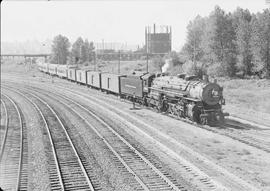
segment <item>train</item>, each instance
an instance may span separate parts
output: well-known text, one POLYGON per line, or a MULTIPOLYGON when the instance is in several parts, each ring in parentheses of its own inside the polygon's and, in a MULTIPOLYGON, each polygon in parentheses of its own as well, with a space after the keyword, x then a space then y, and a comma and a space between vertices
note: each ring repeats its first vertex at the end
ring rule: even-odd
POLYGON ((171 76, 165 73, 156 73, 134 72, 129 75, 125 75, 79 68, 76 66, 49 64, 51 63, 38 63, 38 67, 39 71, 83 85, 108 93, 117 95, 121 98, 130 100, 139 104, 156 109, 158 112, 167 113, 174 116, 204 125, 212 125, 224 123, 224 118, 230 114, 223 112, 222 106, 225 105, 225 100, 223 96, 223 89, 216 81, 210 82, 207 76, 200 80, 197 76, 188 76, 185 74, 180 74, 176 76, 171 76))

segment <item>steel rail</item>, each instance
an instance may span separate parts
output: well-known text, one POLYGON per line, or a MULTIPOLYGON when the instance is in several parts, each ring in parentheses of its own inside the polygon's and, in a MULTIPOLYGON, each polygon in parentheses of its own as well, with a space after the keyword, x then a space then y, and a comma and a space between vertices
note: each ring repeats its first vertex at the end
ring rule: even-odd
MULTIPOLYGON (((217 133, 221 135, 231 137, 229 138, 233 138, 228 135, 224 134, 223 133, 218 131, 218 129, 216 129, 214 130, 213 128, 205 126, 200 126, 193 124, 194 125, 200 128, 207 129, 205 130, 211 131, 215 133, 217 133)), ((85 98, 87 96, 85 95, 90 96, 90 95, 85 94, 77 92, 71 90, 61 86, 56 86, 60 88, 61 88, 66 91, 71 93, 74 94, 84 95, 85 98)), ((241 141, 242 143, 241 138, 236 138, 238 139, 234 139, 240 141, 240 143, 241 141)), ((40 88, 36 87, 33 89, 38 89, 42 90, 40 88)), ((107 97, 105 98, 101 98, 104 99, 110 99, 111 101, 111 98, 107 98, 107 97)), ((252 145, 248 144, 249 146, 253 146, 256 147, 256 145, 252 145)), ((48 91, 54 93, 56 92, 48 91)), ((249 143, 251 141, 250 139, 249 143)), ((50 87, 52 86, 47 86, 50 87)), ((261 149, 260 147, 259 149, 261 149)))
POLYGON ((19 155, 20 157, 18 166, 17 179, 16 186, 15 190, 19 190, 20 186, 19 183, 20 185, 21 173, 22 167, 23 151, 23 126, 22 117, 17 105, 10 97, 5 94, 1 94, 5 97, 10 101, 15 108, 18 115, 20 127, 20 151, 19 155))
MULTIPOLYGON (((91 111, 80 104, 66 97, 67 96, 57 95, 73 103, 82 109, 95 118, 101 123, 104 125, 115 135, 125 144, 141 158, 152 170, 156 173, 174 190, 179 190, 179 188, 173 183, 161 172, 146 158, 135 148, 126 140, 120 135, 109 125, 99 117, 91 111)), ((142 185, 145 190, 149 190, 147 186, 129 166, 115 150, 111 145, 104 137, 104 136, 100 134, 96 128, 92 125, 73 108, 67 104, 59 100, 57 100, 69 108, 88 124, 87 125, 91 127, 104 142, 112 151, 122 163, 128 170, 131 174, 133 174, 138 182, 142 185)))
POLYGON ((26 96, 20 92, 15 90, 11 90, 16 92, 22 96, 27 100, 33 105, 40 115, 45 125, 46 129, 48 133, 48 138, 49 136, 50 143, 52 147, 53 156, 56 164, 57 173, 59 180, 60 186, 61 188, 59 189, 64 190, 64 186, 61 174, 61 171, 60 171, 58 158, 56 154, 56 150, 52 139, 51 132, 48 126, 48 124, 44 116, 44 115, 40 109, 37 105, 36 103, 35 103, 30 99, 26 96))
MULTIPOLYGON (((71 139, 62 122, 59 117, 51 106, 45 101, 39 97, 33 94, 28 92, 28 94, 29 94, 34 97, 40 101, 49 108, 49 109, 54 115, 57 119, 59 123, 64 131, 67 138, 73 150, 75 155, 76 155, 78 162, 85 177, 89 187, 92 190, 90 191, 94 191, 94 189, 90 179, 82 162, 79 156, 76 148, 75 148, 71 139)), ((46 126, 50 133, 50 139, 52 142, 51 133, 49 129, 47 124, 46 126)), ((22 95, 24 94, 19 93, 22 95)), ((17 90, 16 92, 18 92, 17 90)))
POLYGON ((3 106, 5 113, 5 130, 3 139, 1 144, 0 153, 0 162, 2 159, 2 157, 5 144, 7 135, 8 127, 8 114, 5 102, 1 99, 1 103, 3 106))
MULTIPOLYGON (((253 147, 264 151, 270 153, 270 148, 266 145, 264 146, 256 142, 255 144, 254 141, 255 139, 251 140, 246 138, 242 138, 244 137, 237 134, 236 136, 235 133, 229 132, 223 132, 218 129, 215 128, 217 127, 211 127, 207 125, 205 125, 195 124, 195 123, 190 121, 168 113, 167 115, 171 117, 184 122, 192 125, 199 128, 207 130, 220 135, 228 137, 232 139, 248 145, 253 147)), ((231 126, 233 125, 230 124, 225 123, 225 124, 218 126, 220 127, 227 128, 231 126)), ((64 87, 61 88, 67 91, 74 93, 78 93, 64 87)), ((105 98, 101 98, 101 99, 110 101, 112 99, 109 97, 110 98, 106 97, 105 98)), ((242 127, 239 125, 240 126, 234 125, 233 126, 238 127, 242 127)))
POLYGON ((77 102, 75 102, 72 100, 68 98, 65 97, 67 96, 61 96, 63 97, 67 100, 68 100, 73 103, 79 107, 84 110, 99 121, 101 123, 104 125, 112 132, 132 150, 148 165, 152 168, 152 170, 160 176, 168 185, 175 190, 179 190, 179 188, 172 183, 171 180, 170 180, 162 173, 146 158, 135 148, 123 137, 118 133, 107 123, 94 113, 77 102))
POLYGON ((62 101, 58 101, 70 109, 86 123, 90 128, 94 130, 94 131, 101 139, 106 145, 114 154, 126 168, 135 178, 140 184, 143 188, 145 190, 149 190, 147 186, 144 183, 136 174, 127 164, 122 158, 111 145, 96 129, 96 128, 87 121, 84 117, 71 107, 63 102, 62 101))

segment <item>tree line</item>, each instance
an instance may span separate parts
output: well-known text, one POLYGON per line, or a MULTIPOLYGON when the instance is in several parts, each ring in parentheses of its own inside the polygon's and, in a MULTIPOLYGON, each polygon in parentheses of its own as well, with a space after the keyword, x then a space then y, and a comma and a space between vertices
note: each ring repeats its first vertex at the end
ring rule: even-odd
POLYGON ((50 59, 51 62, 57 64, 87 64, 93 60, 94 58, 94 50, 95 48, 93 42, 89 42, 88 39, 83 40, 80 36, 71 46, 71 44, 68 38, 62 35, 58 35, 54 37, 52 45, 52 55, 50 59))
POLYGON ((204 73, 215 76, 227 76, 231 77, 238 76, 242 77, 253 76, 258 76, 262 78, 270 78, 270 9, 266 9, 262 12, 255 14, 250 13, 249 10, 238 8, 233 12, 226 13, 220 7, 216 6, 213 12, 209 16, 205 17, 198 16, 187 25, 187 37, 186 42, 182 50, 180 55, 185 58, 185 62, 193 66, 190 68, 193 73, 200 75, 204 73))

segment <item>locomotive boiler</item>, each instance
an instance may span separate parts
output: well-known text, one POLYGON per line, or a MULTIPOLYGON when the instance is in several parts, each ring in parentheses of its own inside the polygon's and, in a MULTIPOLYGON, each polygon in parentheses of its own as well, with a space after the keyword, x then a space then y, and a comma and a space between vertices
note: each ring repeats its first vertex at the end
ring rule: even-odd
POLYGON ((216 83, 216 81, 211 84, 206 76, 202 81, 195 76, 186 77, 185 75, 180 75, 178 76, 160 76, 155 78, 150 89, 149 96, 147 102, 147 104, 158 109, 158 110, 163 112, 167 112, 180 118, 187 118, 198 123, 205 124, 210 124, 218 122, 223 122, 224 116, 229 115, 222 112, 222 107, 225 103, 223 96, 223 88, 216 83))

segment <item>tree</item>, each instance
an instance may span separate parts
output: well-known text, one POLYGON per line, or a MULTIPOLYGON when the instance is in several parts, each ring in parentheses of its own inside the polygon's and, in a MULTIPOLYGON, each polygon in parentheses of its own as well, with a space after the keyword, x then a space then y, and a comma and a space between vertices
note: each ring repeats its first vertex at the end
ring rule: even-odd
POLYGON ((93 42, 90 42, 90 44, 87 38, 84 42, 84 43, 81 48, 81 59, 83 62, 87 62, 92 61, 93 57, 92 59, 93 56, 94 48, 93 42))
POLYGON ((93 42, 90 42, 90 44, 87 38, 84 42, 83 39, 80 37, 73 43, 72 48, 72 56, 75 64, 80 63, 82 64, 83 63, 91 61, 93 56, 94 48, 93 42))
POLYGON ((245 75, 251 75, 252 73, 252 54, 250 42, 251 42, 251 35, 252 31, 251 24, 251 20, 252 16, 248 10, 244 10, 240 8, 236 8, 238 9, 233 13, 233 25, 234 29, 236 32, 237 54, 238 63, 237 64, 238 70, 244 74, 245 75))
POLYGON ((194 62, 201 60, 203 56, 204 52, 201 45, 205 28, 205 19, 199 16, 198 16, 193 20, 195 21, 189 22, 189 23, 187 27, 187 41, 184 46, 184 51, 188 57, 188 58, 194 62))
POLYGON ((71 53, 72 59, 74 63, 74 64, 78 64, 78 63, 82 62, 81 59, 81 50, 84 43, 83 39, 81 37, 77 37, 79 38, 73 43, 71 53))
POLYGON ((70 43, 68 38, 59 34, 55 37, 54 38, 52 46, 52 58, 51 58, 53 63, 62 64, 67 64, 67 59, 69 55, 69 53, 70 43))
POLYGON ((165 58, 171 59, 173 66, 181 65, 185 64, 184 63, 183 59, 181 59, 179 54, 175 51, 171 51, 166 58, 166 55, 165 58))
POLYGON ((204 34, 202 42, 202 46, 204 50, 204 62, 207 62, 211 64, 221 64, 223 71, 226 75, 233 76, 235 73, 236 57, 237 55, 235 39, 236 39, 236 35, 232 25, 232 18, 230 14, 227 15, 220 7, 216 6, 214 11, 207 20, 206 23, 204 34))
POLYGON ((263 13, 259 13, 255 16, 254 17, 252 21, 252 32, 251 43, 253 56, 253 60, 254 66, 253 68, 255 72, 260 74, 265 77, 269 78, 270 76, 269 71, 270 73, 270 10, 266 9, 263 13))

